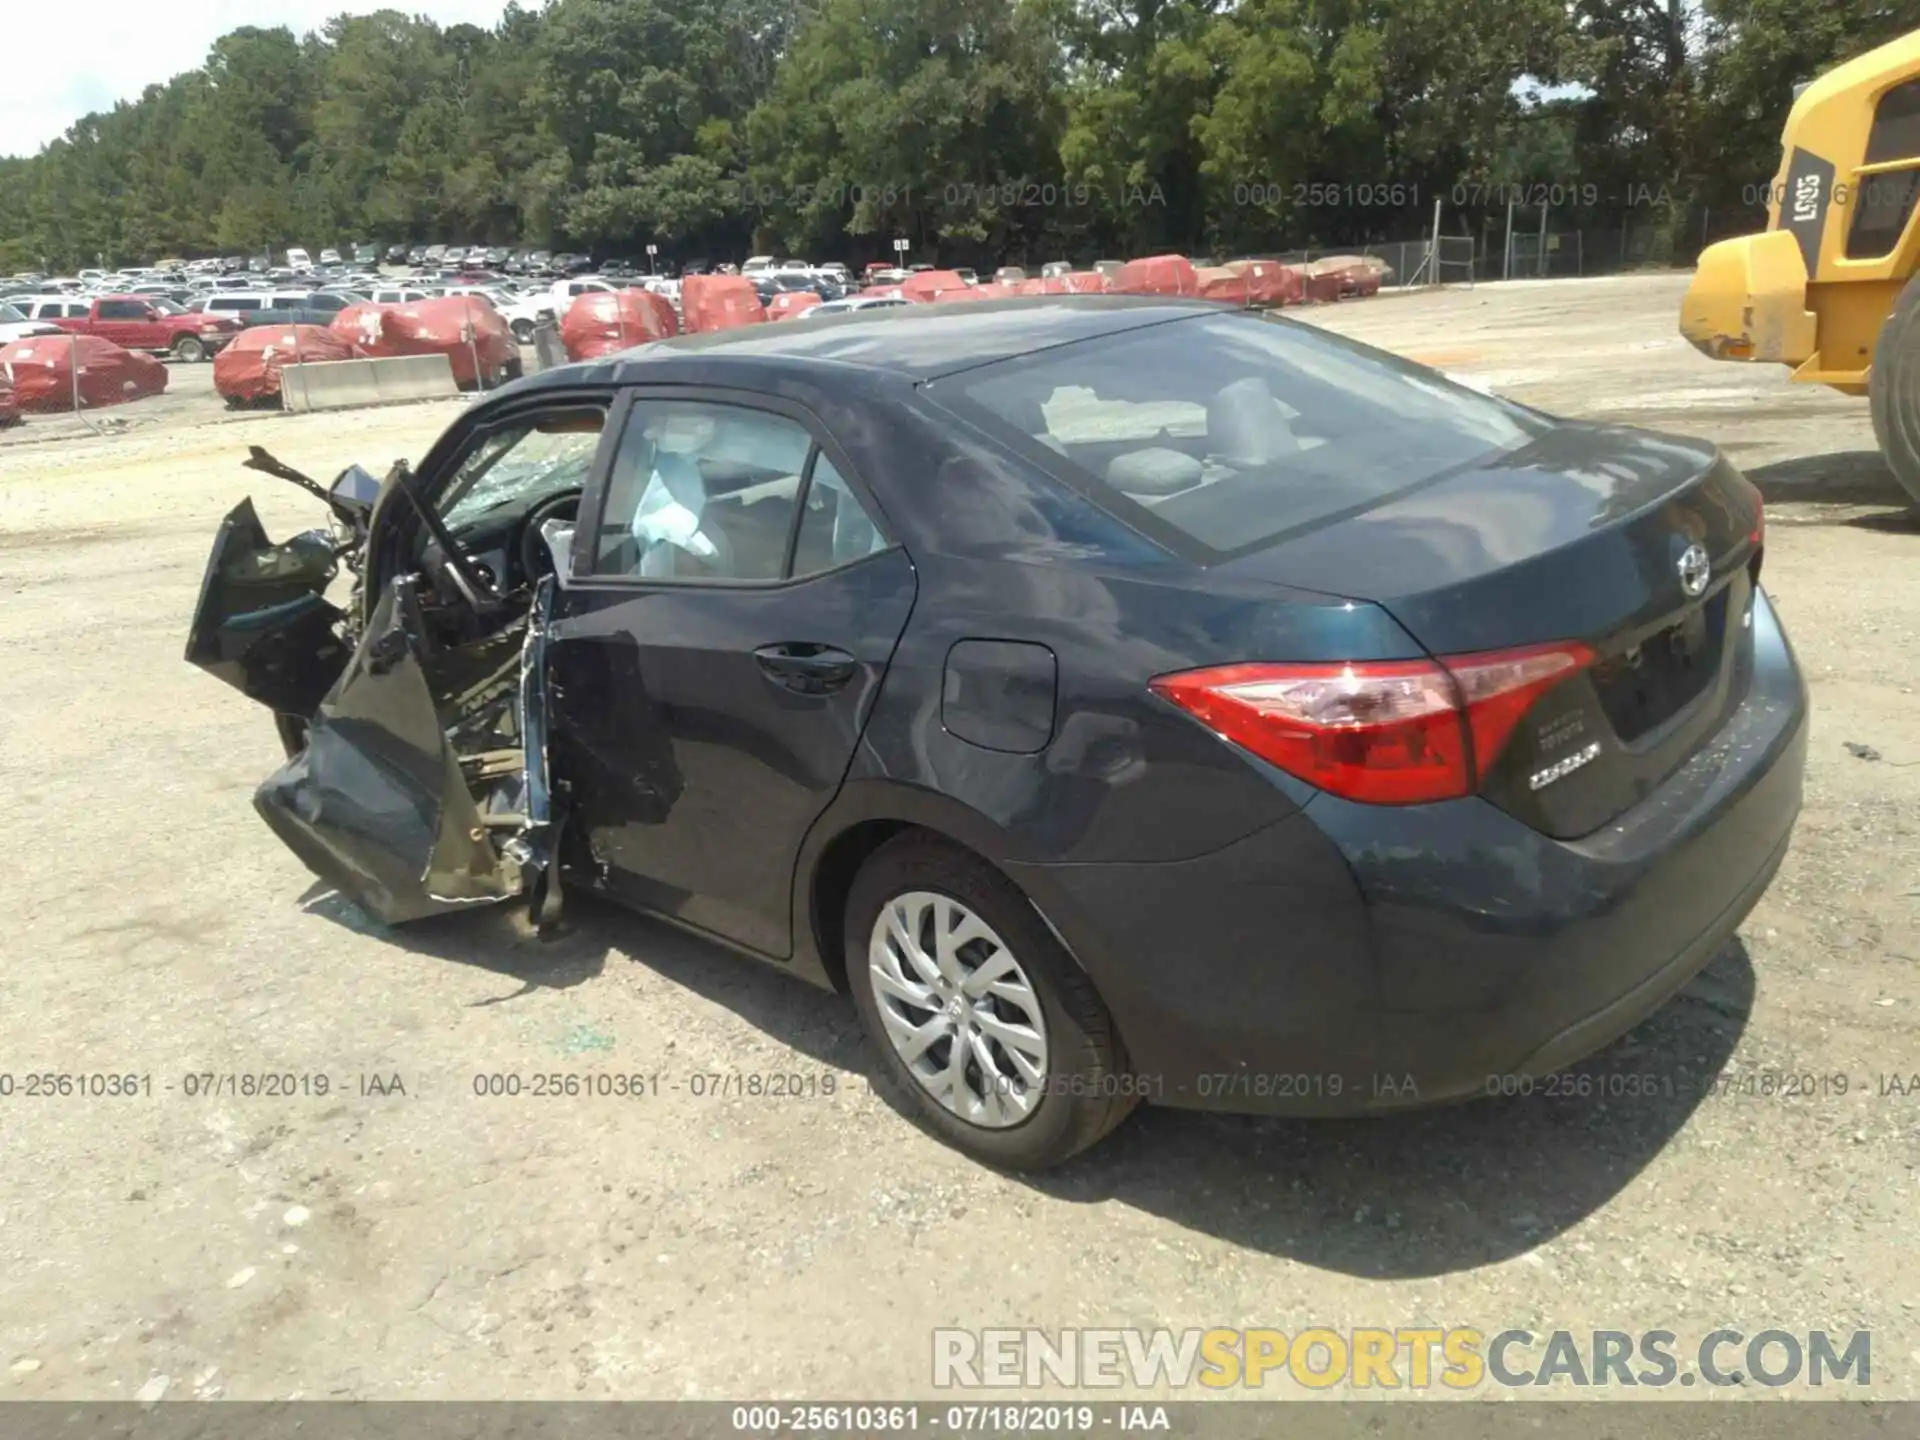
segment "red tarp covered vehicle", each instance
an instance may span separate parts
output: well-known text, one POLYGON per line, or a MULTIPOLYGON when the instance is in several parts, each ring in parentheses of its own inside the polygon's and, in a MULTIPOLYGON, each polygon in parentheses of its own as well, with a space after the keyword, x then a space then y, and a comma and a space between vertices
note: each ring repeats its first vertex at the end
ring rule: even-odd
POLYGON ((1225 267, 1198 267, 1195 272, 1200 297, 1245 307, 1251 304, 1251 282, 1244 273, 1225 267))
POLYGON ((919 301, 931 301, 944 292, 968 288, 965 279, 953 270, 932 270, 911 273, 898 287, 902 296, 907 299, 919 301))
POLYGON ((29 412, 53 412, 74 410, 74 364, 78 364, 78 386, 82 408, 111 406, 159 394, 168 387, 166 366, 152 356, 135 353, 95 336, 70 336, 32 337, 0 347, 0 372, 10 380, 17 408, 29 412))
POLYGON ((240 332, 215 358, 213 372, 215 389, 233 406, 280 397, 282 387, 281 370, 288 365, 356 359, 358 352, 353 344, 327 326, 297 325, 259 325, 240 332))
POLYGON ((1053 276, 1025 280, 1018 286, 1018 293, 1024 295, 1044 295, 1094 293, 1105 293, 1109 287, 1106 277, 1095 271, 1076 271, 1053 276))
POLYGON ((1346 255, 1326 257, 1301 267, 1305 298, 1310 301, 1323 303, 1354 296, 1369 296, 1377 293, 1389 269, 1384 262, 1373 257, 1346 255))
POLYGON ((687 333, 698 333, 766 322, 766 312, 750 279, 742 276, 694 275, 683 278, 681 300, 687 333))
POLYGON ((1389 268, 1383 261, 1371 256, 1341 255, 1327 257, 1315 263, 1322 272, 1339 276, 1339 292, 1341 296, 1369 296, 1377 293, 1389 268))
POLYGON ((820 296, 810 291, 783 291, 773 297, 767 308, 768 320, 775 321, 787 319, 813 308, 822 303, 820 296))
POLYGON ((1226 269, 1242 273, 1247 277, 1250 303, 1257 305, 1284 305, 1301 303, 1304 296, 1302 278, 1297 268, 1272 260, 1240 260, 1229 262, 1226 269))
POLYGON ((466 389, 483 381, 486 388, 520 376, 522 366, 519 350, 507 321, 485 300, 472 296, 449 296, 393 305, 360 305, 341 311, 330 327, 370 358, 439 354, 447 355, 457 384, 466 389))
POLYGON ((1330 268, 1317 261, 1298 266, 1302 277, 1303 299, 1308 303, 1328 303, 1339 300, 1343 292, 1343 272, 1337 267, 1330 268))
POLYGON ((670 338, 680 333, 679 320, 667 298, 636 286, 618 291, 584 293, 575 298, 560 320, 560 334, 568 359, 577 361, 604 357, 654 340, 670 338))
POLYGON ((1163 255, 1127 261, 1110 280, 1108 288, 1115 293, 1193 296, 1199 293, 1199 282, 1195 268, 1186 257, 1178 255, 1163 255))
POLYGON ((972 286, 940 289, 932 297, 934 303, 943 303, 998 299, 1016 296, 1022 293, 1017 285, 988 282, 972 286))

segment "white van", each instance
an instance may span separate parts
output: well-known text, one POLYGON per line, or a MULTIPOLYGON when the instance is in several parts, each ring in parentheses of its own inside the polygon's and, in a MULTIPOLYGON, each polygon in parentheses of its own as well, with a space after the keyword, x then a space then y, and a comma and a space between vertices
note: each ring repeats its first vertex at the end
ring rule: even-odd
POLYGON ((289 248, 286 253, 287 264, 288 268, 296 272, 303 272, 312 271, 313 263, 307 251, 301 248, 289 248))

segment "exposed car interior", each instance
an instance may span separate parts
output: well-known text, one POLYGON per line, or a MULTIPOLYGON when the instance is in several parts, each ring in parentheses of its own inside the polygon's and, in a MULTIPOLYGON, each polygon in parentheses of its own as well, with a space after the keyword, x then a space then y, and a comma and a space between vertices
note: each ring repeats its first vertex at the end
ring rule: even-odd
MULTIPOLYGON (((399 580, 387 626, 401 630, 420 666, 435 720, 488 833, 502 846, 527 825, 537 763, 529 748, 528 646, 542 622, 529 619, 547 581, 569 560, 583 495, 609 419, 599 404, 574 404, 517 420, 480 436, 426 503, 433 516, 414 540, 419 580, 399 580)), ((885 548, 886 540, 805 426, 787 416, 741 407, 677 401, 638 401, 631 407, 612 464, 592 555, 594 574, 617 578, 772 580, 829 570, 885 548)))

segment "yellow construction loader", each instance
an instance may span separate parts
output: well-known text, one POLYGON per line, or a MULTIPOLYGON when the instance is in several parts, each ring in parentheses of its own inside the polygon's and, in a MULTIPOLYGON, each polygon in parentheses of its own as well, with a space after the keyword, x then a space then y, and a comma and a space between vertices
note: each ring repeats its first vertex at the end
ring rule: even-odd
POLYGON ((1920 505, 1920 228, 1914 221, 1920 192, 1920 30, 1837 67, 1801 89, 1784 129, 1781 168, 1768 189, 1766 231, 1717 243, 1704 250, 1682 305, 1681 333, 1712 358, 1787 363, 1795 381, 1824 384, 1850 395, 1867 395, 1878 444, 1903 488, 1920 505))

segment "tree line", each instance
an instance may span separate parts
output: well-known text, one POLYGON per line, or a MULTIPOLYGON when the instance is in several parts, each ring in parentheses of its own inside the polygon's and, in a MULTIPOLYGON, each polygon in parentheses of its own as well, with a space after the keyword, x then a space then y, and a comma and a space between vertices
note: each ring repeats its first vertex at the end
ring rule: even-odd
POLYGON ((1512 203, 1556 207, 1555 227, 1633 221, 1660 227, 1678 250, 1707 214, 1749 226, 1759 217, 1794 84, 1920 23, 1918 0, 553 0, 542 10, 511 4, 495 28, 437 24, 396 11, 335 19, 313 34, 245 26, 218 39, 202 66, 77 123, 34 158, 0 159, 0 272, 378 240, 519 244, 716 261, 764 252, 861 261, 888 254, 901 236, 917 257, 955 264, 1341 246, 1421 235, 1443 199, 1449 233, 1473 233, 1512 203))

